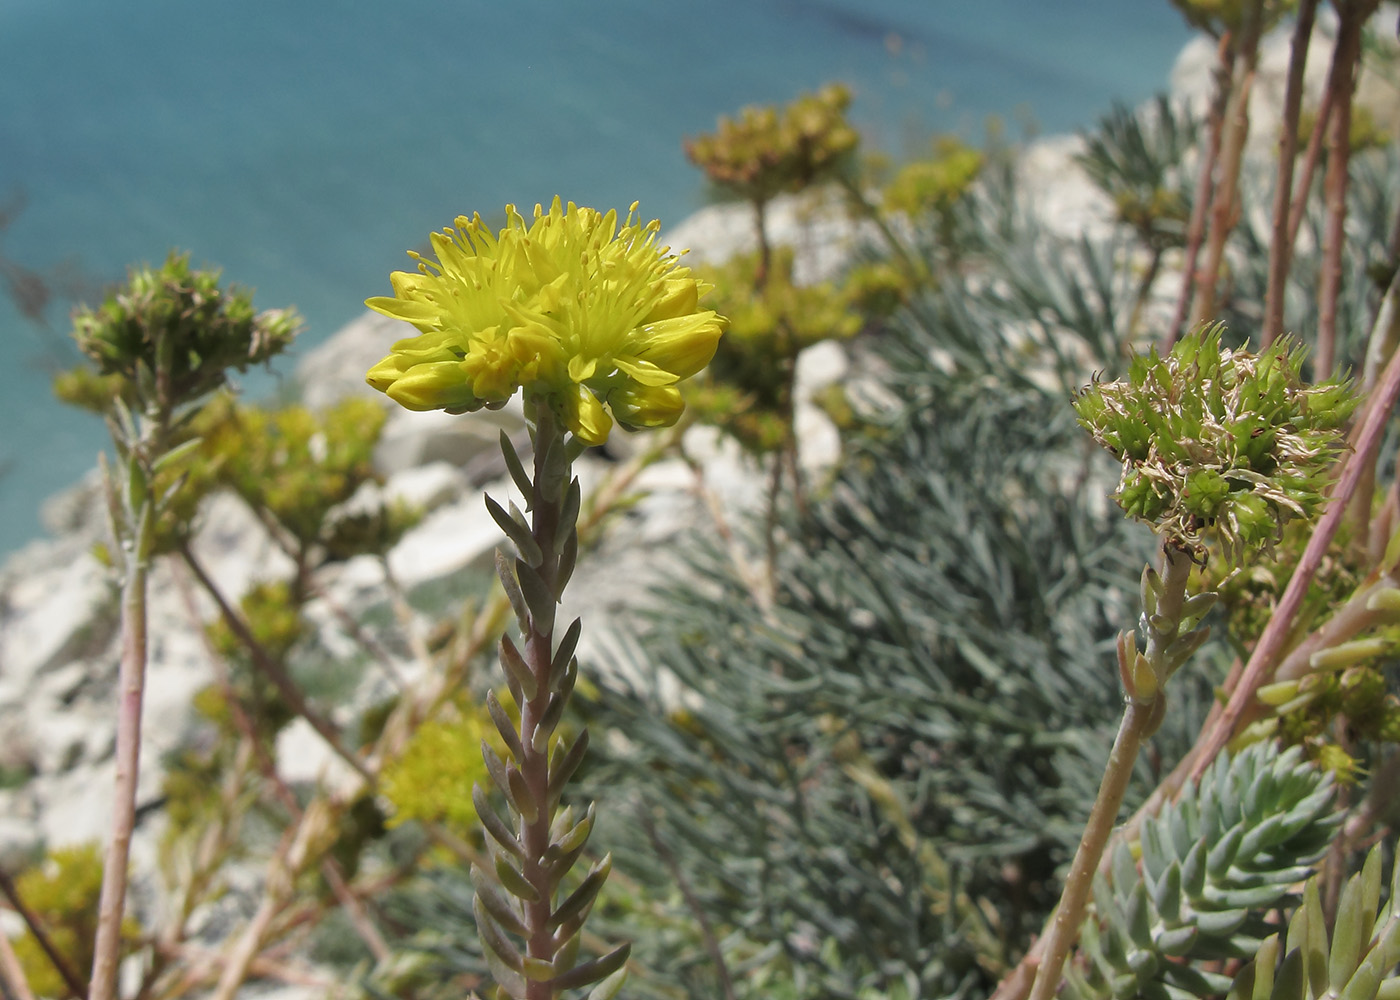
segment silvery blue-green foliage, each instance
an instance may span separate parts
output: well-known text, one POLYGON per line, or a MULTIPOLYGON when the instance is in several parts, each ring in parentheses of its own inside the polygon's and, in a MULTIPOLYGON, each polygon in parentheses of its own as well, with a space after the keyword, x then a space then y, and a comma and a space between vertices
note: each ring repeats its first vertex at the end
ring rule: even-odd
POLYGON ((1112 199, 1119 220, 1129 226, 1149 248, 1158 251, 1183 244, 1193 196, 1191 172, 1183 168, 1184 155, 1196 145, 1200 126, 1187 107, 1174 104, 1168 95, 1159 94, 1154 101, 1139 111, 1118 103, 1099 121, 1097 129, 1084 137, 1085 149, 1076 159, 1093 181, 1112 199))
POLYGON ((1251 746, 1233 758, 1221 755, 1202 779, 1142 826, 1140 867, 1129 847, 1120 842, 1112 858, 1110 876, 1097 875, 1094 893, 1095 915, 1086 922, 1080 942, 1080 960, 1070 966, 1063 995, 1074 1000, 1139 997, 1162 1000, 1223 994, 1231 980, 1200 963, 1252 956, 1272 929, 1267 912, 1287 902, 1327 849, 1341 816, 1334 808, 1332 777, 1305 760, 1297 747, 1280 754, 1270 741, 1251 746))
MULTIPOLYGON (((635 808, 601 817, 598 836, 642 891, 642 913, 610 912, 619 921, 638 920, 635 957, 658 978, 633 977, 632 990, 678 988, 687 996, 715 996, 722 974, 711 953, 721 952, 737 997, 973 996, 987 993, 1040 925, 1057 892, 1056 869, 1069 858, 1094 795, 1122 700, 1111 650, 1151 544, 1104 501, 1106 472, 1073 428, 1067 398, 1056 386, 1057 362, 1117 343, 1109 313, 1122 302, 1094 247, 1064 251, 1051 265, 1039 254, 1014 255, 978 293, 929 291, 881 346, 887 388, 902 406, 896 419, 848 442, 845 467, 805 521, 791 520, 779 567, 777 608, 765 615, 719 553, 698 553, 691 575, 657 596, 658 613, 639 640, 638 682, 607 681, 592 706, 590 728, 621 734, 587 778, 635 808), (1025 359, 1046 357, 978 332, 1005 330, 1011 322, 1057 343, 1061 356, 1028 373, 1025 359), (709 927, 712 947, 699 934, 647 937, 658 907, 670 923, 709 927)), ((1188 682, 1153 751, 1172 760, 1198 716, 1188 682)), ((1148 755, 1140 770, 1139 794, 1152 785, 1148 755)))
POLYGON ((1273 934, 1261 944, 1253 961, 1238 973, 1228 993, 1228 1000, 1319 1000, 1336 997, 1345 1000, 1395 1000, 1400 997, 1400 977, 1396 967, 1400 960, 1400 863, 1395 858, 1395 842, 1391 838, 1392 874, 1387 903, 1379 907, 1382 889, 1382 856, 1385 845, 1378 842, 1370 851, 1361 870, 1350 878, 1340 895, 1330 942, 1316 876, 1306 884, 1302 902, 1290 919, 1285 935, 1273 934))
MULTIPOLYGON (((1117 630, 1137 615, 1132 600, 1153 543, 1107 501, 1114 473, 1076 426, 1069 395, 1096 369, 1113 369, 1135 282, 1114 267, 1115 247, 1050 241, 1021 207, 1005 164, 991 171, 962 221, 970 281, 948 280, 924 289, 862 359, 894 406, 846 441, 846 458, 835 480, 812 499, 808 518, 787 515, 777 575, 778 607, 765 615, 718 547, 697 546, 692 571, 655 599, 662 612, 645 625, 632 684, 608 679, 586 698, 594 749, 579 776, 585 792, 606 786, 608 802, 588 849, 616 857, 614 879, 590 919, 598 934, 634 940, 629 997, 881 998, 985 995, 1022 952, 1058 895, 1057 869, 1068 861, 1092 802, 1122 703, 1112 649, 1117 630)), ((483 961, 463 944, 474 937, 465 873, 443 869, 401 900, 424 911, 433 930, 404 945, 431 951, 434 981, 469 985, 483 961)), ((1183 675, 1173 689, 1173 709, 1139 766, 1136 796, 1155 786, 1154 762, 1175 760, 1200 721, 1210 686, 1183 675)))

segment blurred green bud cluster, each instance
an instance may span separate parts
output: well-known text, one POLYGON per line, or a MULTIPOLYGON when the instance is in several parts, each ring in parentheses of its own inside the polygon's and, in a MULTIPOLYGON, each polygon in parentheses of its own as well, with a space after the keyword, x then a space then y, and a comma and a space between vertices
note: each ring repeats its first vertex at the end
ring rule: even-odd
POLYGON ((916 160, 901 167, 884 189, 883 200, 885 210, 917 217, 929 212, 946 212, 967 194, 983 168, 985 155, 954 136, 940 136, 934 140, 933 154, 931 158, 916 160))
MULTIPOLYGON (((81 351, 96 364, 98 376, 120 376, 123 395, 132 386, 146 403, 171 408, 209 393, 223 384, 227 368, 246 370, 250 365, 265 362, 290 344, 301 322, 293 310, 270 310, 255 314, 249 291, 220 288, 218 271, 192 270, 187 255, 172 254, 161 268, 141 267, 131 271, 127 285, 109 296, 98 310, 82 309, 74 316, 74 336, 81 351)), ((89 384, 68 386, 75 396, 92 397, 94 387, 89 384)))
POLYGON ((385 552, 414 520, 411 512, 400 508, 375 508, 331 517, 334 508, 348 500, 364 483, 378 480, 372 465, 373 450, 387 415, 382 406, 369 399, 349 398, 320 413, 295 405, 273 410, 237 406, 228 399, 219 411, 211 413, 204 431, 203 454, 219 468, 220 481, 234 490, 254 509, 267 512, 303 547, 321 542, 333 558, 345 558, 362 552, 385 552))
MULTIPOLYGON (((295 718, 295 712, 281 696, 275 683, 253 665, 250 651, 222 617, 209 624, 206 630, 212 646, 231 666, 227 686, 214 685, 197 692, 194 701, 194 708, 227 736, 238 732, 234 714, 235 708, 228 703, 229 696, 237 700, 237 709, 245 715, 259 734, 270 739, 295 718)), ((276 662, 285 663, 291 650, 308 632, 292 586, 285 581, 256 583, 240 600, 241 615, 253 637, 266 655, 276 662)))
MULTIPOLYGON (((1358 102, 1352 106, 1349 133, 1350 152, 1354 154, 1369 150, 1383 150, 1393 141, 1393 137, 1368 105, 1358 102)), ((1317 109, 1309 108, 1301 111, 1299 123, 1298 148, 1300 153, 1307 148, 1317 121, 1317 109)))
MULTIPOLYGON (((1205 566, 1200 570, 1201 586, 1219 591, 1230 639, 1238 652, 1252 647, 1268 624, 1312 534, 1310 523, 1296 520, 1285 526, 1281 537, 1271 550, 1237 571, 1228 566, 1205 566)), ((1361 554, 1353 545, 1353 535, 1348 525, 1343 523, 1312 578, 1299 613, 1299 622, 1313 623, 1347 601, 1361 583, 1367 571, 1354 563, 1361 554)))
MULTIPOLYGON (((1242 29, 1252 0, 1170 0, 1190 26, 1218 37, 1226 31, 1234 32, 1242 29)), ((1296 0, 1264 0, 1262 30, 1267 31, 1296 7, 1296 0)))
POLYGON ((720 117, 716 131, 684 141, 686 156, 718 187, 751 201, 765 201, 782 192, 799 190, 843 170, 859 143, 859 136, 844 116, 851 99, 850 90, 842 84, 830 84, 813 94, 804 94, 782 109, 752 106, 742 109, 737 118, 720 117))
POLYGON ((1288 745, 1301 745, 1319 764, 1334 772, 1340 782, 1353 783, 1361 771, 1360 763, 1338 739, 1338 720, 1344 720, 1349 739, 1383 743, 1400 743, 1400 698, 1390 692, 1384 669, 1395 662, 1400 651, 1400 628, 1393 626, 1316 653, 1312 659, 1312 671, 1301 678, 1274 682, 1259 689, 1259 699, 1274 710, 1272 716, 1254 724, 1246 733, 1248 739, 1278 736, 1288 745))
POLYGON ((394 808, 388 824, 393 827, 412 820, 442 823, 459 836, 476 836, 480 826, 473 798, 473 786, 489 786, 488 774, 481 750, 484 739, 500 754, 506 752, 503 742, 483 705, 472 705, 464 697, 444 715, 418 726, 401 755, 387 763, 381 778, 380 792, 394 808))
POLYGON ((804 349, 827 339, 848 339, 861 330, 862 315, 852 307, 848 291, 829 282, 798 286, 793 279, 794 252, 789 246, 776 249, 763 287, 754 286, 760 258, 753 254, 737 256, 718 268, 705 268, 704 278, 714 284, 713 301, 731 322, 726 336, 721 339, 704 379, 697 381, 689 390, 688 404, 695 406, 700 419, 723 428, 754 453, 768 453, 780 449, 791 433, 792 382, 797 355, 804 349))
POLYGON ((1283 341, 1257 354, 1222 348, 1219 325, 1188 334, 1164 358, 1155 351, 1133 359, 1127 378, 1113 383, 1095 382, 1081 392, 1074 403, 1081 424, 1123 464, 1116 500, 1129 515, 1145 522, 1168 541, 1199 552, 1208 538, 1218 542, 1229 561, 1238 562, 1242 554, 1271 548, 1290 519, 1313 517, 1324 501, 1333 461, 1342 447, 1342 430, 1356 403, 1349 383, 1335 380, 1308 387, 1301 380, 1302 353, 1283 341))
MULTIPOLYGON (((85 977, 92 965, 103 865, 98 846, 92 843, 54 849, 38 864, 21 873, 14 882, 17 894, 41 921, 55 949, 74 973, 85 977)), ((64 997, 69 995, 69 987, 30 931, 26 930, 13 943, 16 956, 35 995, 45 997, 64 997)), ((127 916, 121 925, 125 951, 130 951, 138 943, 141 928, 134 918, 127 916)))

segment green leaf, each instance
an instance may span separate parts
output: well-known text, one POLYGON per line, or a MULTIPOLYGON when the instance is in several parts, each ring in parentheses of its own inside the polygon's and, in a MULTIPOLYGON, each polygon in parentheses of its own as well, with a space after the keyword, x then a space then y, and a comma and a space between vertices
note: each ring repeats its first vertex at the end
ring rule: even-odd
POLYGON ((517 762, 523 762, 525 754, 514 724, 506 714, 495 695, 494 691, 488 690, 486 697, 486 705, 490 716, 509 751, 517 762))
POLYGON ((575 618, 570 624, 562 637, 559 641, 551 662, 550 678, 559 678, 567 667, 575 652, 581 633, 581 619, 575 618))
POLYGON ((522 968, 522 956, 520 952, 509 939, 489 913, 481 895, 474 898, 474 911, 482 942, 486 950, 493 952, 502 965, 512 972, 519 973, 522 968))
POLYGON ((579 543, 577 531, 571 531, 566 536, 562 545, 555 583, 556 596, 562 597, 563 592, 571 577, 576 566, 579 549, 579 543))
POLYGON ((595 864, 581 883, 555 910, 550 916, 549 925, 552 930, 556 930, 568 922, 577 918, 586 916, 611 871, 611 855, 609 854, 595 864))
POLYGON ((532 568, 538 568, 543 562, 543 552, 527 526, 521 524, 488 495, 484 495, 485 504, 492 518, 516 547, 521 560, 532 568))
POLYGON ((530 626, 529 610, 520 586, 511 570, 507 557, 498 548, 495 553, 495 566, 498 577, 514 611, 520 628, 523 633, 528 633, 530 626))
POLYGON ((549 801, 552 805, 558 802, 564 788, 570 780, 583 760, 587 750, 589 738, 587 728, 581 728, 574 740, 565 751, 561 746, 557 748, 551 758, 549 770, 549 801))
POLYGON ((534 495, 534 486, 525 470, 518 454, 506 431, 502 429, 500 433, 500 444, 503 456, 512 479, 526 501, 527 510, 534 495))
POLYGON ((498 816, 480 786, 474 783, 472 794, 473 802, 478 818, 489 835, 504 849, 517 858, 523 857, 523 848, 515 836, 498 816))
POLYGON ((508 901, 497 891, 495 886, 480 867, 474 864, 469 869, 477 900, 486 911, 502 929, 522 937, 528 936, 528 931, 520 917, 508 901))
POLYGON ((536 679, 513 642, 508 636, 503 635, 500 641, 500 660, 507 679, 512 682, 513 689, 518 688, 517 701, 523 695, 524 700, 533 701, 538 692, 536 679))
POLYGON ((610 975, 591 990, 586 1000, 614 1000, 625 983, 627 978, 627 970, 625 966, 610 975))
POLYGON ((538 902, 540 897, 535 888, 525 879, 524 875, 503 856, 497 855, 494 859, 494 869, 498 880, 503 888, 518 898, 528 903, 538 902))
POLYGON ((630 954, 631 946, 628 942, 620 946, 596 960, 582 964, 552 980, 551 985, 556 990, 578 988, 607 978, 623 968, 630 954))
POLYGON ((535 569, 522 560, 516 559, 514 566, 525 604, 529 608, 533 630, 540 635, 549 635, 553 629, 557 601, 555 595, 546 584, 535 569))
POLYGON ((573 477, 565 494, 553 540, 553 548, 558 551, 565 545, 570 535, 576 533, 577 521, 581 506, 581 486, 577 476, 573 477))

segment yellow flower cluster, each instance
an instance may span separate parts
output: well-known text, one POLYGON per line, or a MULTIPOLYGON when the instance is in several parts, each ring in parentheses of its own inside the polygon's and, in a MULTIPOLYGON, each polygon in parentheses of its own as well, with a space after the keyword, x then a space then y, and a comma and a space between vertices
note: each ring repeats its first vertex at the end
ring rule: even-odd
POLYGON ((614 418, 626 428, 673 425, 684 409, 677 383, 707 366, 725 323, 713 310, 700 310, 698 297, 709 289, 655 241, 660 222, 634 222, 635 202, 619 228, 617 213, 562 205, 557 197, 547 213, 537 204, 531 224, 508 204, 506 226, 494 235, 477 214, 431 236, 436 262, 412 252, 419 271, 392 273, 394 296, 367 299, 370 309, 412 323, 421 334, 395 343, 390 354, 368 371, 367 382, 409 409, 460 412, 501 405, 519 389, 554 408, 574 435, 591 445, 605 442, 614 418))

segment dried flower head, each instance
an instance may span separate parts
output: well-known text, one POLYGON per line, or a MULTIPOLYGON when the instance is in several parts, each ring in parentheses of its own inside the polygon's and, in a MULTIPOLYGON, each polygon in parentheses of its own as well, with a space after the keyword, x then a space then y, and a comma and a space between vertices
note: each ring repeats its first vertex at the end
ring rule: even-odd
POLYGON ((251 293, 235 288, 221 289, 218 270, 192 270, 187 255, 171 254, 160 270, 145 266, 131 270, 127 285, 108 297, 99 310, 80 309, 74 316, 74 336, 81 351, 97 364, 99 374, 119 379, 105 388, 128 395, 135 390, 148 404, 172 406, 201 397, 224 383, 227 368, 243 369, 268 360, 290 344, 301 322, 294 310, 253 311, 251 293))
POLYGON ((1306 387, 1300 379, 1302 353, 1282 341, 1257 354, 1221 348, 1221 327, 1215 326, 1184 337, 1165 358, 1155 352, 1134 358, 1126 380, 1089 385, 1074 402, 1082 425, 1124 465, 1115 498, 1127 513, 1145 522, 1174 543, 1198 551, 1207 537, 1216 539, 1232 562, 1246 551, 1271 546, 1289 519, 1312 516, 1323 503, 1333 460, 1342 447, 1341 431, 1356 403, 1348 383, 1334 380, 1306 387))
POLYGON ((531 224, 508 204, 506 226, 494 235, 477 216, 456 218, 455 228, 431 235, 436 262, 409 252, 419 263, 417 272, 394 272, 391 279, 396 295, 367 299, 369 308, 413 324, 422 334, 394 343, 392 352, 369 371, 366 381, 409 409, 460 412, 501 405, 519 389, 555 408, 573 433, 590 445, 605 442, 614 418, 629 428, 673 425, 684 407, 676 383, 699 372, 711 359, 725 322, 714 311, 699 309, 698 299, 708 288, 654 241, 660 224, 634 222, 635 202, 619 228, 617 213, 562 205, 557 197, 547 213, 537 204, 531 224))
POLYGON ((844 116, 851 99, 850 90, 841 84, 831 84, 812 94, 803 94, 780 111, 773 107, 745 107, 735 119, 720 117, 716 131, 684 141, 686 156, 717 185, 749 200, 765 201, 784 191, 797 191, 840 170, 857 147, 860 137, 844 116))

